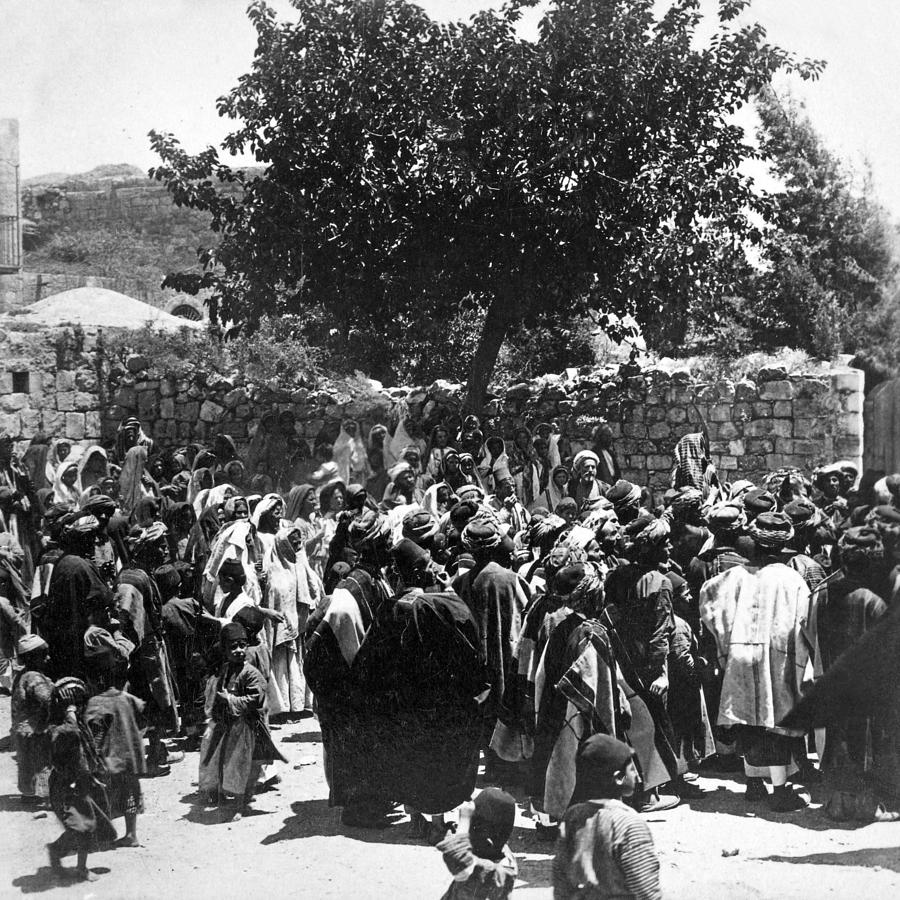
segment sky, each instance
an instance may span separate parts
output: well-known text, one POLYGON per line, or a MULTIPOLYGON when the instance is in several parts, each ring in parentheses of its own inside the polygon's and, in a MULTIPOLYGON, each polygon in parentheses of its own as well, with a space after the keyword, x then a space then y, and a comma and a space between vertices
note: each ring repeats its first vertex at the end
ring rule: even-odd
MULTIPOLYGON (((99 164, 127 162, 146 168, 156 163, 146 136, 150 128, 173 132, 192 153, 223 138, 231 123, 216 116, 215 99, 229 90, 249 67, 254 48, 254 32, 245 14, 247 0, 0 0, 0 116, 20 120, 21 170, 24 178, 50 172, 83 172, 99 164)), ((867 0, 863 5, 836 0, 754 0, 749 17, 766 25, 771 40, 804 56, 828 60, 828 69, 816 84, 782 79, 776 87, 791 91, 807 105, 808 114, 830 148, 856 165, 867 159, 872 166, 877 195, 894 217, 900 220, 900 100, 896 94, 900 78, 900 4, 895 0, 867 0)), ((465 18, 492 0, 420 0, 420 4, 435 18, 465 18)), ((533 35, 538 15, 532 11, 521 24, 524 36, 533 35)), ((275 0, 274 7, 287 15, 293 13, 287 0, 275 0)), ((714 8, 716 0, 702 0, 704 8, 714 8)))

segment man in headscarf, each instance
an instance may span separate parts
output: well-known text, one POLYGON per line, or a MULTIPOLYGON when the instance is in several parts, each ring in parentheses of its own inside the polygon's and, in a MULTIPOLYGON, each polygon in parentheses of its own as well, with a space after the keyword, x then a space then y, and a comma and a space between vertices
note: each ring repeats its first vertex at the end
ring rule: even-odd
POLYGON ((579 512, 592 508, 600 498, 604 497, 611 486, 598 478, 599 457, 591 450, 581 450, 575 457, 573 461, 573 476, 568 489, 568 495, 574 498, 578 506, 579 512))
POLYGON ((805 808, 809 801, 788 783, 789 774, 795 770, 794 741, 804 731, 784 728, 779 724, 800 697, 802 680, 811 649, 804 635, 809 607, 809 589, 801 576, 784 562, 783 552, 794 536, 790 519, 782 513, 760 513, 748 529, 755 546, 755 554, 749 565, 734 567, 706 582, 700 593, 700 613, 703 624, 716 640, 719 665, 724 675, 717 724, 737 729, 738 750, 744 755, 748 802, 767 798, 763 776, 770 776, 774 789, 769 801, 772 811, 783 812, 805 808))
POLYGON ((671 479, 672 488, 691 487, 701 490, 704 500, 712 504, 718 499, 719 483, 715 467, 710 458, 708 437, 705 431, 683 436, 676 445, 674 453, 674 462, 671 479))
POLYGON ((353 483, 359 483, 364 484, 370 474, 370 469, 365 446, 358 423, 352 419, 345 419, 341 425, 341 430, 332 448, 332 459, 338 466, 338 478, 346 485, 353 483))
POLYGON ((60 538, 63 555, 54 566, 49 586, 47 600, 41 619, 42 635, 49 645, 51 658, 50 674, 55 677, 70 676, 80 677, 86 674, 83 652, 83 636, 90 623, 91 611, 98 606, 109 606, 112 602, 112 593, 92 561, 99 524, 94 516, 86 513, 70 513, 62 524, 60 538))
POLYGON ((596 426, 592 434, 593 451, 598 456, 598 468, 597 477, 603 482, 614 485, 621 477, 621 470, 614 449, 614 437, 613 432, 609 424, 604 421, 596 426))

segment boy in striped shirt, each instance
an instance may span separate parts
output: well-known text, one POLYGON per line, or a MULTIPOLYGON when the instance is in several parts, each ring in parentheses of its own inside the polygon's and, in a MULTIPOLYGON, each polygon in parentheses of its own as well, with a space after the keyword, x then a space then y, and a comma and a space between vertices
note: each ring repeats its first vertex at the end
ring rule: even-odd
POLYGON ((633 794, 639 778, 632 748, 608 735, 597 734, 585 741, 579 750, 576 766, 576 785, 572 802, 561 823, 553 869, 554 900, 661 900, 658 860, 648 826, 634 810, 621 800, 633 794))

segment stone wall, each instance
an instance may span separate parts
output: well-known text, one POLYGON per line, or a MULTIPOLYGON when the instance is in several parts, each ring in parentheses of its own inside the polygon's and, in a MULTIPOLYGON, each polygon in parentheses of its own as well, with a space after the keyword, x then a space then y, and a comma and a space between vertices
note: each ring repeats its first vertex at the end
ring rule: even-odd
MULTIPOLYGON (((708 423, 713 457, 722 477, 756 479, 784 465, 807 469, 834 459, 849 459, 861 466, 863 435, 863 373, 840 366, 815 374, 790 373, 778 368, 762 369, 754 379, 708 382, 693 378, 689 371, 655 367, 638 374, 626 369, 573 370, 510 387, 502 396, 492 397, 481 412, 486 432, 499 431, 509 440, 515 427, 556 420, 576 450, 587 444, 596 422, 605 417, 616 436, 616 449, 626 477, 661 490, 667 486, 675 443, 685 434, 698 429, 697 409, 708 423)), ((228 433, 245 449, 264 413, 291 410, 295 415, 298 433, 310 443, 334 440, 342 418, 356 418, 366 432, 376 421, 392 425, 401 414, 420 424, 426 434, 434 424, 460 411, 463 387, 440 381, 427 388, 382 389, 360 378, 355 386, 323 384, 315 388, 252 383, 242 376, 201 373, 177 377, 153 369, 151 360, 133 353, 124 364, 106 359, 102 337, 69 330, 38 333, 0 332, 0 427, 24 442, 38 429, 79 442, 111 441, 121 418, 135 414, 162 447, 209 441, 218 433, 228 433), (14 372, 29 372, 31 392, 27 394, 12 391, 14 372)))

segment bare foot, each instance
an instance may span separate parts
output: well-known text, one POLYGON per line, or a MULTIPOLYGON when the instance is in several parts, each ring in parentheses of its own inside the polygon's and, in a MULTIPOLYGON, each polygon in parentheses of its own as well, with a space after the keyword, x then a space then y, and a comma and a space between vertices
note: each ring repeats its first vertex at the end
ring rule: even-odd
POLYGON ((137 838, 134 836, 127 834, 115 842, 115 848, 139 848, 142 846, 137 838))

